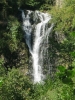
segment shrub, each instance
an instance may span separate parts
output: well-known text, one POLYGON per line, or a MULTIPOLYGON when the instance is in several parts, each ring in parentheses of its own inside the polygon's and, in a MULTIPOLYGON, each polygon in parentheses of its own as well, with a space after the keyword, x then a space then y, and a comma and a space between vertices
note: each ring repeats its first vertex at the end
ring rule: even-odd
POLYGON ((3 84, 1 90, 1 95, 2 99, 0 100, 26 100, 26 99, 30 100, 30 96, 32 88, 32 84, 29 80, 29 78, 25 76, 17 69, 13 69, 9 72, 8 73, 5 78, 4 77, 3 84))

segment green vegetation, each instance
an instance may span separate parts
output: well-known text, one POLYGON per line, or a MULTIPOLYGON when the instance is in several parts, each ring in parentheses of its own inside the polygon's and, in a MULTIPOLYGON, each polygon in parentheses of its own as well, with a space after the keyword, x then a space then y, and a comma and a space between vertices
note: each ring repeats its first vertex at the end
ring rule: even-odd
POLYGON ((23 72, 22 74, 21 71, 18 69, 14 69, 10 70, 6 76, 5 75, 3 79, 0 79, 0 100, 19 100, 17 99, 22 100, 74 100, 75 98, 75 83, 74 79, 73 79, 75 75, 74 74, 73 72, 75 71, 74 68, 71 72, 70 70, 68 71, 62 66, 61 66, 57 69, 59 69, 59 73, 56 74, 58 75, 56 75, 54 80, 47 78, 49 79, 45 80, 44 84, 35 84, 33 85, 30 80, 29 77, 24 76, 23 72), (64 80, 66 77, 68 81, 67 80, 64 84, 64 80), (67 76, 64 78, 62 77, 67 76), (67 75, 66 73, 67 71, 67 75))
POLYGON ((75 0, 64 0, 64 2, 61 8, 55 6, 55 0, 10 0, 0 0, 0 100, 75 100, 75 10, 75 0), (52 59, 52 63, 54 63, 56 61, 52 58, 55 58, 57 61, 57 65, 52 66, 55 67, 57 67, 56 72, 54 75, 53 79, 48 76, 48 77, 43 84, 33 84, 31 81, 31 77, 27 75, 26 74, 28 70, 28 64, 29 58, 28 49, 25 43, 24 42, 21 25, 21 23, 18 19, 17 17, 18 11, 18 7, 20 7, 26 9, 30 9, 35 10, 35 9, 50 13, 51 15, 52 13, 52 23, 56 24, 55 25, 52 33, 52 37, 50 37, 50 44, 48 45, 52 45, 52 50, 50 47, 50 56, 52 59), (56 35, 55 31, 56 32, 59 34, 56 35), (57 35, 58 35, 57 39, 55 36, 57 36, 57 35))

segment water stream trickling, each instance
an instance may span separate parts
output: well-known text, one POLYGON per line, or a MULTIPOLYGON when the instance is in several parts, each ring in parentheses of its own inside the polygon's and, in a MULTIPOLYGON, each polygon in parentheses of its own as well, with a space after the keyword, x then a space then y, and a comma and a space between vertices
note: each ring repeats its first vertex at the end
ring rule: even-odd
POLYGON ((50 27, 48 24, 48 23, 51 19, 51 16, 49 14, 40 12, 38 11, 33 11, 27 10, 26 13, 26 15, 22 9, 23 28, 24 32, 25 32, 25 36, 26 44, 28 45, 30 53, 31 53, 32 57, 33 75, 32 73, 33 77, 34 84, 35 83, 39 82, 38 83, 43 81, 44 77, 42 68, 43 66, 43 56, 46 51, 46 50, 48 43, 48 38, 49 34, 51 31, 53 27, 53 23, 50 27), (33 40, 33 47, 31 41, 31 37, 32 33, 34 35, 33 40), (30 19, 32 16, 33 24, 31 24, 31 19, 30 19), (34 30, 34 31, 31 30, 35 29, 34 30), (44 44, 45 41, 45 46, 44 44))

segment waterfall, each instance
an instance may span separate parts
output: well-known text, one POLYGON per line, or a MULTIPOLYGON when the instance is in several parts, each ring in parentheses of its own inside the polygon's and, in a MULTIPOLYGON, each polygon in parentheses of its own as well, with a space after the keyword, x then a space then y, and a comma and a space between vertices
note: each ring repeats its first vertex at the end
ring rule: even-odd
POLYGON ((23 25, 23 29, 25 32, 24 37, 26 41, 27 46, 28 45, 30 53, 31 51, 31 32, 32 30, 30 20, 29 22, 30 18, 29 16, 31 12, 32 11, 27 10, 27 15, 25 15, 23 10, 22 9, 22 13, 23 25))
MULTIPOLYGON (((32 61, 33 71, 32 76, 33 74, 33 79, 34 83, 35 83, 39 82, 38 83, 42 82, 45 77, 43 73, 43 65, 44 67, 43 63, 44 61, 43 57, 45 53, 45 52, 49 50, 47 50, 48 40, 49 33, 50 33, 53 27, 53 23, 50 27, 48 22, 51 20, 51 16, 49 14, 40 12, 38 11, 33 11, 27 10, 26 13, 26 15, 22 9, 23 28, 24 32, 25 32, 24 36, 26 41, 27 46, 28 45, 30 53, 31 53, 32 57, 32 61), (33 39, 33 43, 32 45, 31 39, 31 35, 34 35, 33 39)), ((48 54, 48 52, 47 52, 47 56, 48 54)))

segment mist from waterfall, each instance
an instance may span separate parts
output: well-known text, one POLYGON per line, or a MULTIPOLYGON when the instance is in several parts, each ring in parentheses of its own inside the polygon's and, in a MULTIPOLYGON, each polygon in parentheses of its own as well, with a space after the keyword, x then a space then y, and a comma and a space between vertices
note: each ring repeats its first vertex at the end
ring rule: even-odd
POLYGON ((48 22, 51 20, 51 16, 49 14, 40 12, 38 11, 33 11, 27 10, 26 13, 27 11, 26 15, 22 9, 23 28, 23 29, 25 33, 24 37, 25 37, 26 44, 28 45, 30 53, 31 53, 32 57, 32 61, 33 71, 32 76, 33 74, 33 79, 34 83, 35 83, 39 82, 38 83, 42 82, 45 77, 45 75, 43 73, 43 61, 44 63, 43 58, 43 53, 45 53, 47 49, 46 46, 47 48, 48 42, 48 38, 49 34, 51 31, 53 27, 53 23, 49 28, 48 22), (32 46, 31 37, 32 33, 34 35, 33 40, 33 44, 32 46), (30 20, 30 19, 32 16, 33 14, 33 19, 32 19, 33 21, 33 25, 30 20), (44 40, 46 44, 44 45, 43 46, 44 40), (35 29, 34 30, 34 31, 31 30, 35 29))

